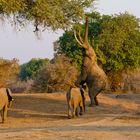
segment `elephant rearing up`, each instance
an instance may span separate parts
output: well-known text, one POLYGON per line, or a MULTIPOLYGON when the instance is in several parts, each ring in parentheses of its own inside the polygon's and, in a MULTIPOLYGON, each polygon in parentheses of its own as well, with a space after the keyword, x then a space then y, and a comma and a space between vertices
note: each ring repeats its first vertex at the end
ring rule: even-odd
POLYGON ((97 59, 96 54, 94 50, 90 45, 88 41, 88 18, 86 18, 86 22, 85 24, 86 26, 85 31, 85 35, 84 42, 82 39, 79 33, 79 41, 75 33, 74 32, 75 38, 80 45, 84 48, 83 57, 81 73, 78 78, 75 84, 77 85, 75 86, 84 85, 82 84, 86 83, 88 87, 88 92, 90 99, 91 102, 89 106, 93 106, 95 100, 95 104, 98 105, 97 95, 103 90, 104 90, 107 84, 107 77, 104 71, 99 67, 97 63, 97 59))

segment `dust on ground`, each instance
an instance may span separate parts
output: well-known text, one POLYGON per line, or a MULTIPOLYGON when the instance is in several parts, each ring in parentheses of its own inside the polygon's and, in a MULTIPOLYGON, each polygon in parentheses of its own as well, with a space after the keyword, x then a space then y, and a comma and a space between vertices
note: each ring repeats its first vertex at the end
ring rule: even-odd
POLYGON ((4 125, 0 123, 0 139, 3 140, 54 140, 113 140, 140 140, 140 94, 102 94, 98 95, 99 105, 100 106, 88 107, 89 99, 87 95, 86 102, 86 113, 82 116, 72 119, 67 119, 67 106, 65 94, 59 93, 48 94, 46 93, 38 94, 40 93, 28 94, 17 94, 12 94, 15 100, 12 107, 13 108, 9 108, 7 121, 4 125))

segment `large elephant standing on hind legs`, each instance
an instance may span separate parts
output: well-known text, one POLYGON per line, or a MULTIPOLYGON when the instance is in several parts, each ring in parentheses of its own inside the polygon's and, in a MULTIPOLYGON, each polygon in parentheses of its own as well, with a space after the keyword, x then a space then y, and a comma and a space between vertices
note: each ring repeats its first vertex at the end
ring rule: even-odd
POLYGON ((79 31, 79 38, 77 38, 76 33, 75 31, 74 34, 74 35, 77 42, 84 48, 83 57, 81 73, 78 78, 75 84, 77 85, 75 86, 84 85, 82 84, 86 83, 88 88, 88 92, 90 99, 91 102, 89 106, 93 106, 95 100, 95 105, 98 105, 97 95, 106 88, 107 82, 107 77, 104 71, 98 66, 97 62, 97 58, 94 50, 90 45, 88 41, 88 17, 86 17, 85 30, 84 41, 83 41, 79 31))

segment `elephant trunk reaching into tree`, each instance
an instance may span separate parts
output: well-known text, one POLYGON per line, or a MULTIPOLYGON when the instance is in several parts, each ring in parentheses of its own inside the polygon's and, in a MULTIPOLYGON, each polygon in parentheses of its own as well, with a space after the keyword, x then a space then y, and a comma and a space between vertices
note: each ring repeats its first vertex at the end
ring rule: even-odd
POLYGON ((70 119, 72 116, 74 119, 75 115, 78 116, 80 115, 78 114, 82 115, 85 111, 85 92, 83 88, 71 87, 67 93, 66 95, 68 107, 68 118, 70 119), (80 114, 78 110, 78 109, 80 106, 80 114))
POLYGON ((2 122, 3 124, 6 120, 8 107, 9 108, 11 106, 13 99, 11 95, 11 92, 9 88, 0 88, 0 109, 2 118, 2 122))
POLYGON ((78 78, 75 84, 76 84, 76 86, 82 85, 82 84, 86 83, 88 87, 88 92, 90 99, 91 102, 89 106, 93 106, 95 100, 95 104, 98 105, 97 95, 103 90, 106 88, 107 82, 107 77, 104 71, 99 67, 97 63, 97 59, 96 54, 94 50, 90 45, 88 41, 88 19, 86 16, 86 21, 85 26, 86 26, 85 30, 85 34, 84 41, 82 39, 79 31, 79 40, 77 37, 75 31, 74 34, 75 38, 80 45, 84 48, 83 57, 81 73, 78 78))

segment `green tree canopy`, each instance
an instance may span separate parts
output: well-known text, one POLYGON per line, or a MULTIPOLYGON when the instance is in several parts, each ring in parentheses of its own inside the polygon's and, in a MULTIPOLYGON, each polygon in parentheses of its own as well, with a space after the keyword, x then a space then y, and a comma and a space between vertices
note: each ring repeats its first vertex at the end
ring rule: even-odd
MULTIPOLYGON (((87 15, 90 17, 89 24, 89 39, 90 43, 95 50, 96 53, 98 58, 98 61, 100 61, 103 67, 106 72, 115 71, 120 71, 127 68, 135 68, 140 66, 140 26, 139 19, 134 16, 129 14, 127 12, 122 14, 109 16, 107 15, 102 15, 102 16, 98 13, 91 13, 87 15)), ((70 57, 79 64, 81 63, 82 59, 82 48, 79 47, 74 38, 73 32, 74 28, 72 30, 65 32, 62 37, 61 36, 58 42, 59 42, 60 47, 57 48, 57 53, 63 53, 70 57)), ((84 29, 84 25, 82 24, 77 24, 79 25, 75 25, 81 30, 81 36, 82 36, 84 29)))
POLYGON ((26 80, 34 77, 38 73, 41 68, 49 63, 49 59, 38 59, 34 58, 32 59, 28 62, 22 65, 21 64, 21 69, 19 75, 20 79, 22 80, 26 80))
POLYGON ((36 27, 36 30, 38 30, 37 26, 40 25, 44 27, 50 27, 53 29, 64 28, 62 29, 69 27, 74 23, 80 19, 84 14, 84 10, 92 5, 92 3, 96 0, 0 0, 0 13, 1 17, 8 17, 12 14, 14 15, 13 18, 14 23, 18 23, 22 25, 24 23, 28 20, 28 21, 32 21, 36 27))
POLYGON ((109 19, 103 22, 101 28, 102 28, 102 32, 101 32, 97 41, 97 51, 98 49, 102 51, 106 62, 104 65, 106 71, 114 71, 122 70, 128 68, 135 68, 140 66, 140 32, 139 19, 134 16, 127 13, 122 14, 113 16, 109 19))

